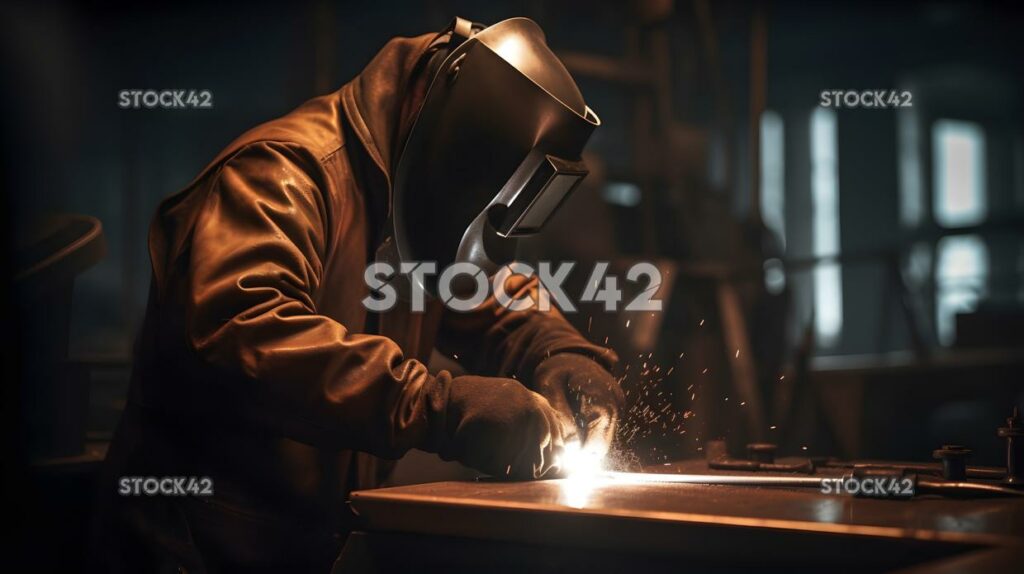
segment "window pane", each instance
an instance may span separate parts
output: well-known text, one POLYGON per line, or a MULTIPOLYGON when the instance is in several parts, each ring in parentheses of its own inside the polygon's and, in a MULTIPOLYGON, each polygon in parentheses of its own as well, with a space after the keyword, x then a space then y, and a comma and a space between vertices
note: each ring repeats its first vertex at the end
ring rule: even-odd
POLYGON ((934 184, 935 188, 934 203, 935 219, 938 224, 947 227, 978 224, 983 221, 986 214, 985 181, 984 174, 985 150, 984 133, 979 125, 969 122, 949 120, 939 120, 934 123, 932 132, 934 184))
MULTIPOLYGON (((813 252, 816 257, 839 254, 839 215, 837 137, 837 124, 835 111, 824 108, 816 108, 812 114, 811 123, 812 183, 812 226, 813 252)), ((837 263, 816 265, 814 276, 815 323, 816 337, 819 344, 826 347, 836 344, 842 325, 842 297, 841 270, 837 263)))
POLYGON ((957 312, 974 310, 979 300, 985 296, 988 271, 988 254, 984 242, 978 236, 952 236, 942 238, 937 245, 937 254, 936 283, 937 287, 936 310, 936 323, 939 340, 943 345, 951 345, 955 339, 955 317, 957 312))
POLYGON ((634 207, 640 204, 642 194, 640 189, 636 184, 625 182, 610 181, 602 188, 601 193, 602 198, 607 202, 611 204, 626 207, 634 207))

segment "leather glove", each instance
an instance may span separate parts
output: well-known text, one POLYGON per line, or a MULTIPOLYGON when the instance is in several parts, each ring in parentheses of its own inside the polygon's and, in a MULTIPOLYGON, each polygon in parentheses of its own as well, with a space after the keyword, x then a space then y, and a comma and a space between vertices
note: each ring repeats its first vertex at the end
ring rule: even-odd
POLYGON ((518 478, 540 478, 551 469, 563 447, 562 428, 555 411, 545 398, 511 379, 470 376, 451 378, 443 427, 435 451, 446 460, 456 460, 492 476, 518 478))
POLYGON ((568 443, 574 440, 581 440, 583 448, 603 456, 608 450, 614 437, 620 411, 625 403, 624 395, 618 381, 600 364, 581 354, 566 352, 553 355, 543 360, 535 370, 532 388, 545 397, 558 413, 563 429, 564 441, 568 443))

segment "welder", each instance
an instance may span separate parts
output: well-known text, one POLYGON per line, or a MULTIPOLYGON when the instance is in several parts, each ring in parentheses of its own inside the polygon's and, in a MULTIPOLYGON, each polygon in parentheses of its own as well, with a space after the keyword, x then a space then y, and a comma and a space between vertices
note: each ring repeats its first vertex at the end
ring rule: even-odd
MULTIPOLYGON (((514 256, 518 238, 538 233, 587 171, 579 155, 599 121, 533 21, 513 18, 486 28, 458 18, 444 32, 389 41, 359 75, 336 92, 309 101, 287 115, 254 128, 229 145, 184 190, 162 202, 150 229, 149 246, 153 269, 149 303, 140 334, 128 402, 108 457, 96 564, 119 571, 328 570, 353 523, 345 502, 349 491, 382 485, 399 456, 418 448, 507 480, 549 477, 564 443, 579 440, 590 449, 608 449, 623 396, 611 373, 615 354, 586 340, 554 309, 511 309, 490 299, 468 313, 447 310, 428 277, 397 286, 402 294, 424 289, 429 301, 423 313, 401 304, 386 312, 369 314, 361 301, 370 294, 363 272, 371 263, 473 263, 491 275, 514 256), (211 493, 181 496, 114 496, 118 477, 207 478, 211 493), (468 375, 427 371, 432 348, 459 361, 468 375)), ((543 288, 535 278, 512 274, 505 289, 513 298, 537 300, 543 288)))

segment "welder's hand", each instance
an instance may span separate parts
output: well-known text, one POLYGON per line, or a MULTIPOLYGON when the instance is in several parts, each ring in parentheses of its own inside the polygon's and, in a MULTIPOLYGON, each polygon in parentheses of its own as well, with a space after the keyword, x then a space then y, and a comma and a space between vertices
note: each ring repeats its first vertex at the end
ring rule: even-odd
POLYGON ((535 371, 532 388, 545 397, 559 414, 559 419, 562 423, 564 436, 567 443, 574 439, 582 441, 583 447, 604 456, 613 439, 620 411, 624 404, 624 396, 618 381, 601 365, 583 355, 567 352, 553 355, 542 361, 535 371))
POLYGON ((545 398, 511 379, 470 376, 452 378, 448 399, 445 436, 437 452, 444 458, 456 460, 493 476, 519 478, 539 478, 550 470, 563 446, 562 429, 555 411, 545 398))

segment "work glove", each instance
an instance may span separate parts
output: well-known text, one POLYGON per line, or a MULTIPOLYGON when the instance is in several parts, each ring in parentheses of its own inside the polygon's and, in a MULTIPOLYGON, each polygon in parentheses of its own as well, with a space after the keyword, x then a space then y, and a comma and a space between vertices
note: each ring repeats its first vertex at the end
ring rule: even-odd
POLYGON ((606 455, 614 436, 620 411, 624 404, 623 392, 617 380, 600 364, 581 354, 567 352, 553 355, 543 360, 535 370, 531 387, 545 398, 557 412, 565 443, 580 441, 583 449, 601 456, 606 455))
POLYGON ((443 426, 435 451, 445 460, 456 460, 492 476, 522 479, 540 478, 551 469, 563 447, 562 426, 555 411, 545 398, 512 379, 471 376, 451 378, 443 426))

